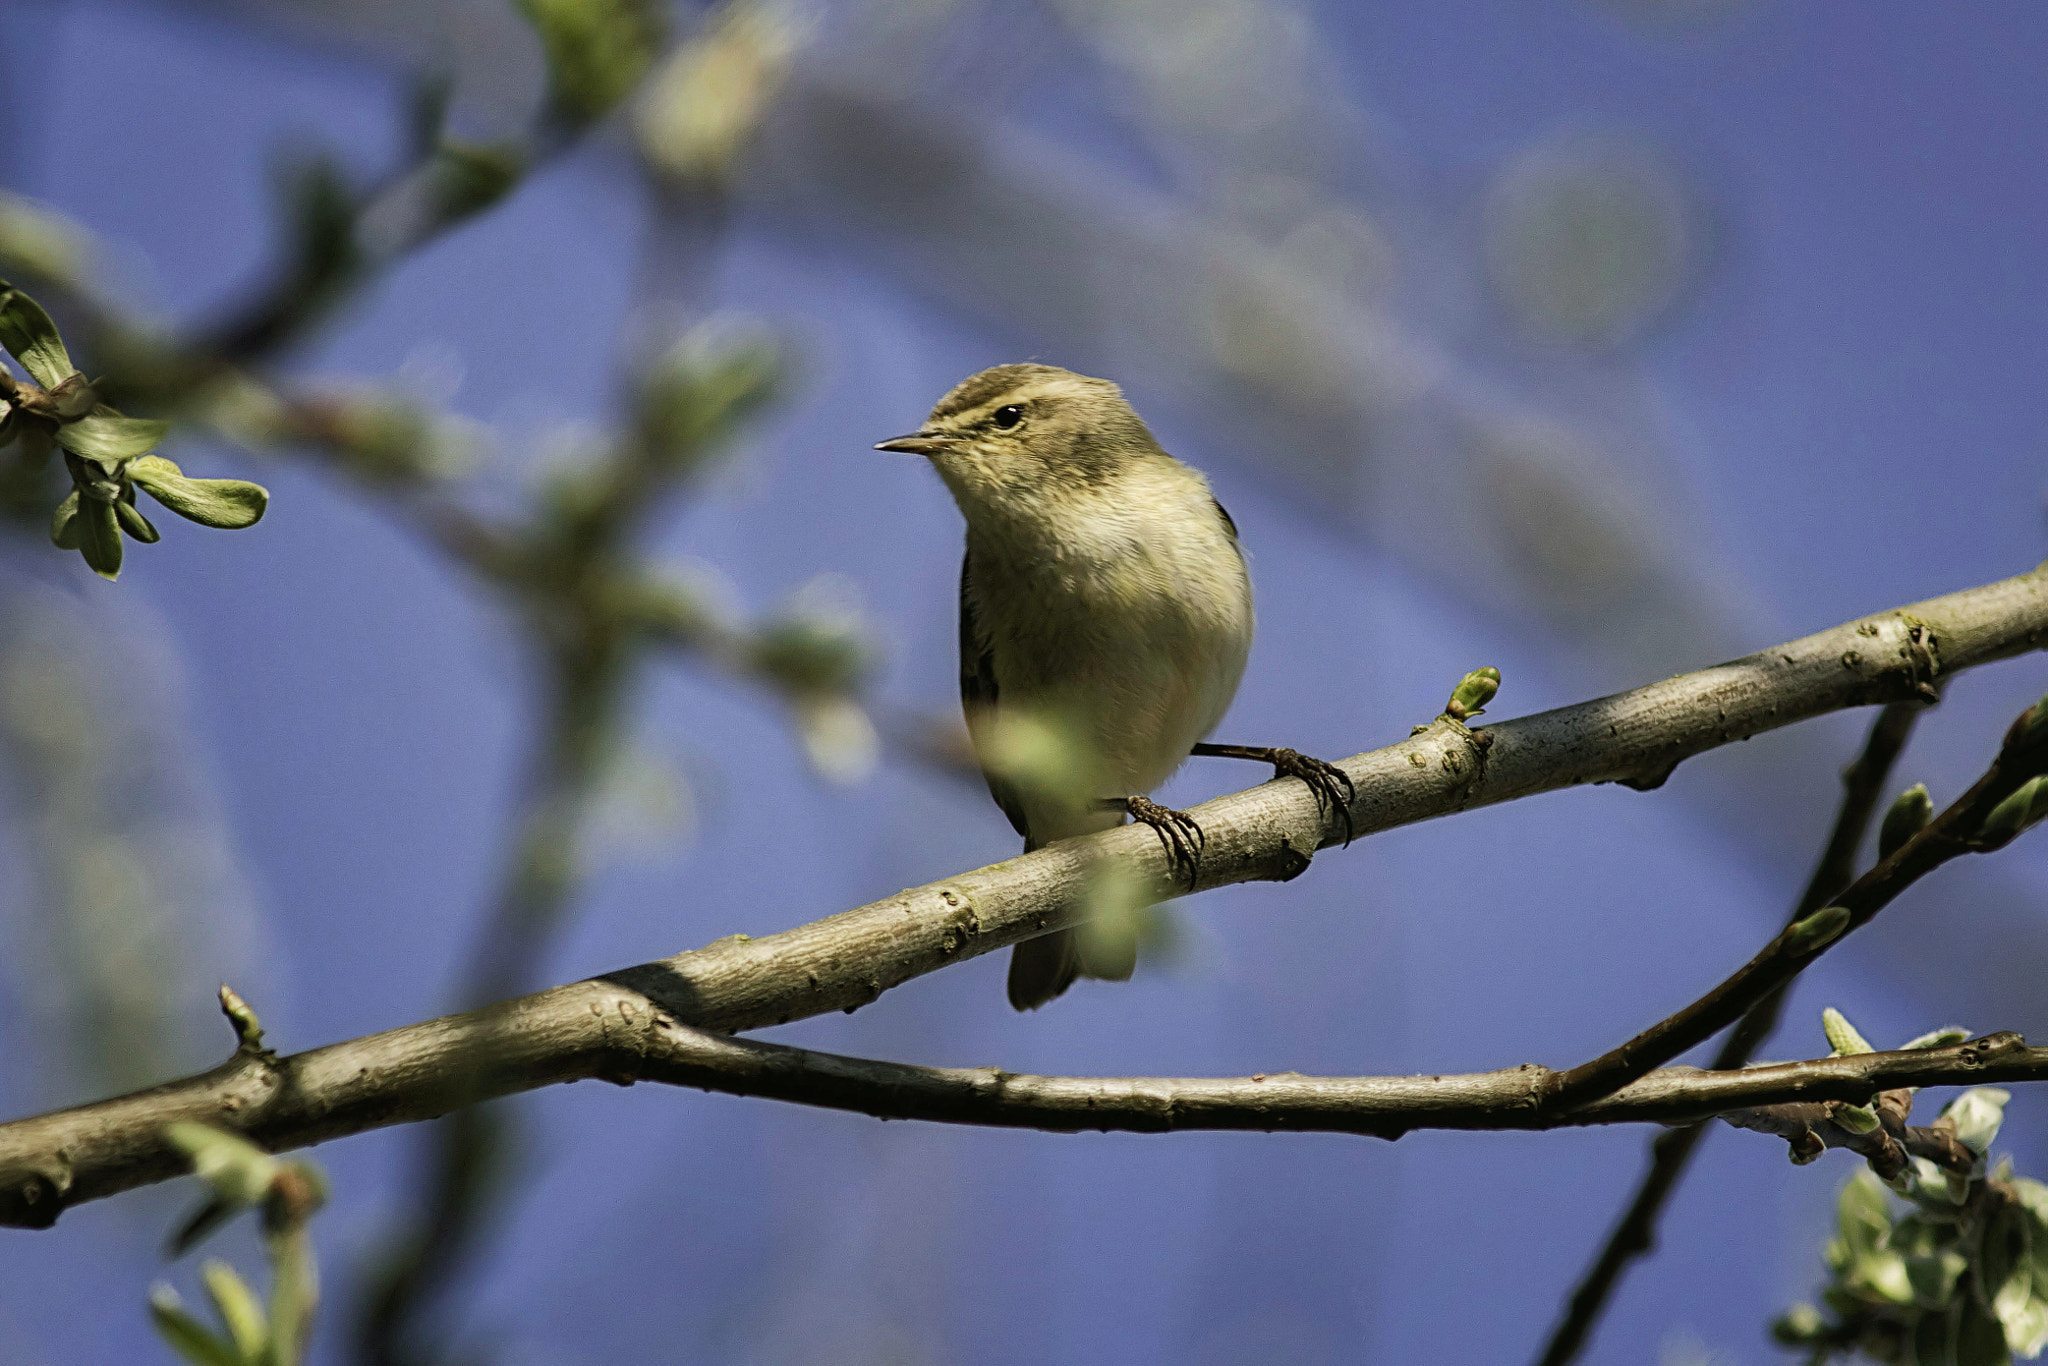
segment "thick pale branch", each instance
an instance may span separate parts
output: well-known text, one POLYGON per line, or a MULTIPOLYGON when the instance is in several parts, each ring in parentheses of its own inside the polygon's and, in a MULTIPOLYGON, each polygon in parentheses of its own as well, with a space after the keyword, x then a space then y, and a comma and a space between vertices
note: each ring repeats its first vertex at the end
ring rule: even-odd
MULTIPOLYGON (((862 1005, 909 979, 1077 921, 1102 858, 1121 860, 1166 887, 1165 857, 1149 829, 1127 827, 1067 842, 764 938, 731 937, 675 957, 485 1008, 311 1051, 258 1071, 244 1061, 142 1093, 0 1126, 0 1224, 45 1225, 66 1205, 167 1177, 179 1166, 160 1133, 172 1118, 207 1119, 286 1147, 441 1113, 451 1105, 587 1076, 634 1076, 618 1062, 618 1039, 657 1017, 706 1031, 738 1031, 862 1005)), ((1655 786, 1685 757, 1832 710, 1922 695, 1935 678, 2048 644, 2048 583, 2040 571, 1864 619, 1726 664, 1594 701, 1472 731, 1443 718, 1400 743, 1343 762, 1358 794, 1350 815, 1358 835, 1585 782, 1655 786)), ((1194 809, 1208 836, 1197 887, 1297 876, 1315 851, 1342 838, 1340 813, 1320 811, 1308 786, 1290 779, 1266 783, 1194 809)))

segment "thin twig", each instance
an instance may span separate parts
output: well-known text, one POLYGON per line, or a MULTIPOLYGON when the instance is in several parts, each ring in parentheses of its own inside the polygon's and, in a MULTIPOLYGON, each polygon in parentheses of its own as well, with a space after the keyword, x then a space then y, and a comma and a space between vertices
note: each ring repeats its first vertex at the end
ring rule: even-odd
MULTIPOLYGON (((1618 1223, 1567 1301, 1567 1308, 1539 1358, 1540 1366, 1565 1366, 1577 1357, 1630 1263, 1653 1250, 1657 1222, 1706 1130, 1703 1123, 1666 1131, 1651 1142, 1651 1163, 1618 1223)), ((1793 924, 1823 907, 1853 881, 1857 854, 1877 810, 1896 759, 1902 751, 1925 704, 1915 701, 1890 704, 1881 710, 1858 757, 1843 773, 1844 794, 1823 854, 1786 923, 1793 924)), ((1787 991, 1782 986, 1751 1007, 1715 1056, 1712 1071, 1742 1069, 1775 1026, 1787 991)))
MULTIPOLYGON (((1923 876, 1955 858, 2004 846, 2018 829, 1993 837, 1983 831, 1991 810, 2048 767, 2048 725, 2034 727, 2035 708, 2013 722, 1997 756, 1979 781, 1909 841, 1830 901, 1831 906, 1847 913, 1844 921, 1823 937, 1815 939, 1800 925, 1788 926, 1744 966, 1697 1000, 1601 1056, 1561 1074, 1547 1103, 1568 1108, 1593 1101, 1680 1055, 1732 1024, 1754 1005, 1782 989, 1816 959, 1865 924, 1923 876)), ((2047 697, 2036 708, 2048 709, 2047 697)))

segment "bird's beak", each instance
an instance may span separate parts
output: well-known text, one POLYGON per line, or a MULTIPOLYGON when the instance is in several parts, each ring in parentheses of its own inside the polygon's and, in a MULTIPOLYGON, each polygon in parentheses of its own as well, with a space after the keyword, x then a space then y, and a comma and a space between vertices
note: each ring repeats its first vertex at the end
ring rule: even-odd
POLYGON ((954 442, 955 438, 944 432, 927 430, 897 437, 877 444, 873 449, 927 456, 934 455, 954 442))

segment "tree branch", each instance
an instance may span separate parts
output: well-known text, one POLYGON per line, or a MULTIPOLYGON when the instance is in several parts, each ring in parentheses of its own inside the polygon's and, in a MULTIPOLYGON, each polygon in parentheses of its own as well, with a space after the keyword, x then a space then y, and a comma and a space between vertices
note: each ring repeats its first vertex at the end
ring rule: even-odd
POLYGON ((1817 929, 1818 915, 1788 926, 1747 963, 1705 995, 1616 1048, 1559 1076, 1547 1103, 1566 1107, 1583 1104, 1609 1093, 1712 1037, 1755 1005, 1778 993, 1812 962, 1868 922, 1920 878, 1954 858, 2004 847, 2021 829, 2027 803, 2022 798, 2010 828, 1994 833, 1986 822, 1993 811, 2048 768, 2048 696, 2013 722, 1995 759, 1978 782, 1923 829, 1834 898, 1828 911, 1840 921, 1827 930, 1817 929))
MULTIPOLYGON (((1656 1224, 1706 1129, 1702 1123, 1661 1133, 1651 1144, 1651 1164, 1615 1228, 1568 1299, 1566 1311, 1539 1357, 1539 1366, 1564 1366, 1577 1357, 1628 1265, 1654 1248, 1656 1224)), ((1844 793, 1824 852, 1787 921, 1788 926, 1819 910, 1850 884, 1855 875, 1856 857, 1884 792, 1891 771, 1926 703, 1917 701, 1890 703, 1880 713, 1857 760, 1842 772, 1844 793)), ((1783 986, 1749 1008, 1711 1064, 1714 1071, 1740 1070, 1775 1027, 1787 989, 1783 986)))
MULTIPOLYGON (((1119 860, 1168 890, 1165 856, 1149 830, 1125 827, 1067 842, 757 940, 739 934, 653 964, 289 1057, 254 1073, 243 1062, 117 1099, 0 1126, 0 1224, 46 1226, 66 1206, 174 1175, 179 1163, 161 1134, 170 1119, 197 1118, 282 1148, 445 1113, 455 1096, 478 1100, 586 1077, 630 1079, 653 1024, 732 1032, 863 1005, 908 979, 1078 921, 1104 858, 1119 860)), ((1835 709, 1920 696, 1936 678, 2048 643, 2048 583, 2040 571, 1864 619, 1711 669, 1477 731, 1443 718, 1397 744, 1344 762, 1358 794, 1350 815, 1361 834, 1580 783, 1614 781, 1652 787, 1689 755, 1835 709)), ((1197 886, 1295 877, 1315 850, 1342 838, 1341 813, 1323 811, 1306 785, 1283 779, 1196 807, 1208 837, 1197 886)), ((1460 1083, 1375 1081, 1433 1112, 1477 1085, 1515 1113, 1531 1102, 1520 1087, 1557 1076, 1538 1068, 1460 1083)), ((1623 1102, 1611 1097, 1577 1115, 1547 1115, 1544 1124, 1603 1122, 1623 1102)), ((1385 1116, 1358 1131, 1382 1132, 1385 1116)), ((1716 1112, 1711 1104, 1676 1117, 1716 1112)))

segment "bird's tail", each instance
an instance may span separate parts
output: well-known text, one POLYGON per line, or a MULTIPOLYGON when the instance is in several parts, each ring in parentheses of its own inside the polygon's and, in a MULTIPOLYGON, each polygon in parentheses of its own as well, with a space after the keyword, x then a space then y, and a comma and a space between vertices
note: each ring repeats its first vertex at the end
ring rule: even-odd
POLYGON ((1076 931, 1069 927, 1014 946, 1007 979, 1007 993, 1010 1004, 1018 1011, 1036 1009, 1063 994, 1081 973, 1081 960, 1076 931))

